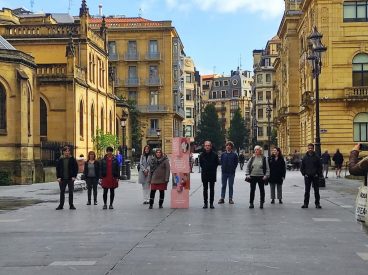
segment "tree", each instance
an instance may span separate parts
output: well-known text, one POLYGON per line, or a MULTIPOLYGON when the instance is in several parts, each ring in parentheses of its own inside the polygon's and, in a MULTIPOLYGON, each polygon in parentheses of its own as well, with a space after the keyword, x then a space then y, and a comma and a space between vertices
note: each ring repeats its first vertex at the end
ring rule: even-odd
POLYGON ((105 134, 102 129, 97 129, 96 134, 96 135, 92 137, 92 142, 93 142, 97 157, 102 158, 104 154, 105 149, 110 146, 115 150, 119 145, 119 141, 117 136, 109 133, 105 134))
POLYGON ((230 128, 228 132, 228 139, 232 141, 234 143, 234 147, 238 150, 240 148, 247 148, 248 146, 248 131, 246 128, 245 124, 245 120, 242 118, 240 108, 238 108, 235 112, 232 119, 230 123, 230 128))
POLYGON ((195 140, 197 144, 203 144, 207 140, 211 141, 216 149, 221 149, 221 148, 225 141, 224 136, 215 107, 213 104, 210 104, 205 107, 201 117, 201 119, 197 129, 195 140))
POLYGON ((127 102, 129 110, 129 116, 131 132, 132 148, 134 148, 137 155, 138 154, 139 155, 142 150, 142 140, 143 136, 141 124, 139 120, 139 117, 140 113, 136 106, 136 101, 132 100, 128 100, 127 102))

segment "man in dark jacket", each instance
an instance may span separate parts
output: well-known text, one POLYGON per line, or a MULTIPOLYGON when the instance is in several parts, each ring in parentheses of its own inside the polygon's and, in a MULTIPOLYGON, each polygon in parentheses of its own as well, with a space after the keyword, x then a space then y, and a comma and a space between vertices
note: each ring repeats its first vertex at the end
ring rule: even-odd
POLYGON ((331 158, 329 152, 328 154, 328 150, 327 150, 322 154, 321 159, 321 160, 323 168, 323 173, 325 173, 325 178, 328 178, 328 172, 329 166, 331 163, 331 158))
POLYGON ((219 160, 217 155, 212 149, 212 143, 209 141, 205 141, 204 146, 204 150, 199 157, 199 161, 201 169, 201 177, 203 185, 203 192, 204 204, 203 208, 205 209, 208 208, 208 187, 210 187, 210 208, 213 209, 214 207, 213 203, 214 201, 214 186, 216 181, 217 175, 217 167, 219 164, 219 160))
POLYGON ((314 144, 308 144, 308 150, 306 154, 302 159, 300 171, 304 177, 305 183, 305 188, 304 203, 301 208, 308 208, 310 193, 311 185, 313 184, 315 198, 315 202, 316 208, 320 209, 321 207, 320 203, 319 184, 319 177, 323 177, 322 174, 322 165, 320 159, 314 151, 314 144))
POLYGON ((237 154, 233 152, 233 150, 234 144, 230 141, 226 143, 226 150, 221 156, 221 160, 222 180, 222 184, 221 197, 218 203, 223 205, 226 192, 227 181, 229 184, 229 204, 234 204, 233 197, 233 187, 235 175, 236 168, 238 164, 238 158, 237 154))
POLYGON ((60 194, 60 203, 56 210, 60 210, 63 209, 65 198, 65 192, 66 186, 68 186, 69 196, 69 204, 71 211, 76 209, 73 203, 74 181, 77 175, 78 171, 78 165, 74 157, 71 156, 70 146, 66 146, 62 149, 63 155, 58 161, 56 166, 57 180, 59 182, 60 194))

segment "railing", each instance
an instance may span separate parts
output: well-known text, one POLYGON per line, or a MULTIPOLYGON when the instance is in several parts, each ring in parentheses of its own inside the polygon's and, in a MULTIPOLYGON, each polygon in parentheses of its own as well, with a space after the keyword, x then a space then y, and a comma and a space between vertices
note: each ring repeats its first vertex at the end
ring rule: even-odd
POLYGON ((67 145, 70 146, 72 153, 74 147, 71 143, 65 142, 64 142, 63 142, 41 141, 41 161, 44 167, 51 166, 56 166, 56 163, 62 154, 62 148, 67 145))
POLYGON ((368 86, 361 86, 359 87, 350 87, 345 89, 345 96, 349 101, 349 99, 354 100, 368 100, 368 86))
POLYGON ((75 77, 81 80, 86 81, 86 70, 85 70, 81 68, 75 67, 75 77))
POLYGON ((139 82, 140 82, 138 77, 134 78, 129 78, 125 80, 125 86, 134 87, 139 86, 139 82))
POLYGON ((166 105, 138 105, 137 108, 138 111, 144 113, 158 113, 167 112, 169 111, 169 107, 166 105))
POLYGON ((157 134, 157 133, 156 129, 148 129, 147 132, 147 136, 152 137, 158 137, 157 134))
POLYGON ((67 68, 66 64, 39 64, 37 68, 37 76, 40 77, 64 77, 66 76, 67 68))
POLYGON ((127 61, 138 61, 139 59, 139 54, 136 52, 127 52, 124 57, 124 60, 127 61))
POLYGON ((10 26, 6 26, 6 32, 5 36, 8 38, 13 37, 49 37, 62 36, 64 37, 72 33, 75 35, 79 35, 79 26, 72 24, 65 24, 61 25, 29 25, 31 26, 24 25, 20 26, 18 25, 10 26))
POLYGON ((146 85, 149 86, 162 86, 162 82, 160 77, 152 77, 146 80, 146 85))
POLYGON ((161 54, 158 52, 148 52, 146 55, 146 59, 149 60, 160 60, 161 58, 161 54))
POLYGON ((173 107, 173 111, 179 115, 184 118, 185 116, 185 112, 183 108, 179 106, 175 105, 173 107))

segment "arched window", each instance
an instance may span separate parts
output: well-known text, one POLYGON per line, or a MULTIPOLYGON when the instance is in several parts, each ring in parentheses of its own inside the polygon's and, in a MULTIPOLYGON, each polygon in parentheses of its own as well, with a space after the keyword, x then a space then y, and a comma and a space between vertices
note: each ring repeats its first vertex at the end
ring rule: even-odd
POLYGON ((28 89, 27 94, 27 124, 28 136, 31 136, 31 93, 30 89, 28 89))
POLYGON ((362 86, 368 86, 368 54, 359 54, 354 57, 353 62, 353 87, 362 86))
POLYGON ((1 85, 0 86, 0 130, 6 130, 6 95, 5 91, 1 85))
POLYGON ((367 142, 368 140, 368 113, 360 113, 355 116, 353 125, 354 129, 354 141, 357 142, 367 142))
POLYGON ((100 127, 102 131, 103 133, 104 131, 104 110, 105 109, 101 108, 101 113, 100 120, 101 118, 100 127))
POLYGON ((92 103, 91 110, 90 118, 91 120, 91 137, 94 137, 95 135, 95 115, 94 106, 92 103))
POLYGON ((45 102, 41 97, 40 99, 40 136, 43 137, 47 137, 47 131, 48 127, 47 122, 47 106, 45 102))
POLYGON ((83 137, 84 135, 84 114, 83 103, 81 99, 80 103, 79 112, 79 116, 80 132, 80 137, 83 137))
POLYGON ((112 122, 113 124, 112 116, 112 112, 110 109, 109 116, 109 128, 111 135, 112 133, 112 122))

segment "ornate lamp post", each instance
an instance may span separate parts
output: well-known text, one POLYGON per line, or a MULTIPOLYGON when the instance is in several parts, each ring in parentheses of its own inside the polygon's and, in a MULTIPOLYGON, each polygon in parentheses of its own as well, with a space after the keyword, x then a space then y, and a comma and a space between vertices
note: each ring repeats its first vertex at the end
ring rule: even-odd
POLYGON ((162 145, 161 146, 162 142, 161 144, 161 137, 160 139, 161 135, 161 130, 162 129, 158 128, 157 127, 156 132, 158 139, 159 144, 159 148, 162 149, 161 147, 162 145))
POLYGON ((267 128, 268 144, 268 157, 272 156, 271 155, 271 126, 270 122, 272 109, 271 106, 270 101, 271 100, 267 99, 267 103, 266 112, 268 121, 267 128))
POLYGON ((127 115, 124 111, 120 120, 122 129, 122 153, 123 157, 122 168, 121 179, 123 180, 127 180, 126 169, 126 163, 125 165, 126 159, 126 149, 125 151, 126 143, 125 137, 126 133, 126 127, 127 115))
POLYGON ((315 79, 315 100, 316 104, 315 108, 316 116, 316 128, 315 145, 315 149, 316 153, 320 158, 321 154, 320 127, 319 108, 320 108, 319 103, 319 76, 321 72, 322 64, 322 53, 328 49, 322 44, 321 40, 323 36, 321 33, 319 33, 316 26, 314 26, 313 31, 308 37, 308 39, 310 42, 310 49, 309 56, 306 58, 311 61, 313 78, 315 79))

